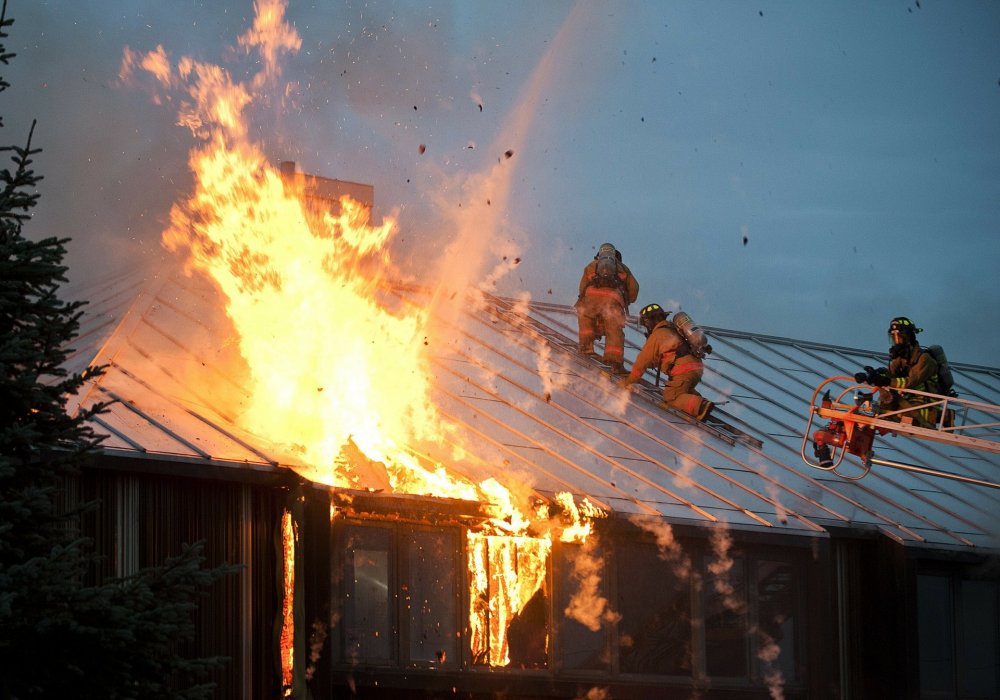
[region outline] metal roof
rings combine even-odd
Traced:
[[[648,372],[647,383],[630,394],[609,380],[594,361],[576,354],[576,314],[571,306],[484,296],[467,305],[451,324],[455,339],[433,358],[433,398],[441,413],[463,433],[468,456],[456,462],[448,444],[414,446],[414,452],[429,466],[439,463],[475,483],[491,476],[508,485],[524,484],[545,497],[566,490],[618,516],[665,518],[674,523],[724,523],[733,528],[825,537],[833,529],[881,533],[901,543],[945,548],[996,548],[1000,511],[999,489],[879,466],[856,482],[806,465],[799,456],[813,390],[827,376],[853,373],[866,364],[885,364],[885,353],[702,326],[713,346],[700,391],[719,405],[714,414],[731,427],[704,425],[658,406],[659,395]],[[140,285],[126,276],[89,289],[90,303],[69,368],[79,370],[91,362],[109,365],[105,374],[85,387],[76,402],[115,401],[106,413],[93,420],[108,454],[257,469],[295,466],[293,459],[274,453],[219,406],[218,391],[243,392],[232,345],[225,342],[225,321],[213,286],[197,277],[168,273]],[[876,452],[899,461],[991,481],[1000,476],[1000,454],[894,436],[876,439]],[[963,396],[1000,405],[1000,369],[953,363],[957,391]],[[429,290],[402,285],[385,291],[388,303],[427,306]],[[645,340],[633,326],[626,329],[627,366]],[[377,476],[359,468],[360,488],[384,489]]]

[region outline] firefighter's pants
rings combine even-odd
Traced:
[[[699,369],[675,374],[671,374],[663,389],[663,401],[670,407],[697,418],[706,400],[695,389],[703,375],[703,370]]]
[[[588,352],[592,350],[595,339],[600,336],[599,329],[603,329],[605,343],[603,359],[608,363],[622,363],[624,359],[624,326],[626,322],[625,311],[619,295],[593,294],[589,291],[576,305],[578,318],[579,342],[581,351]]]

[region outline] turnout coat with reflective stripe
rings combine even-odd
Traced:
[[[621,300],[622,306],[627,306],[637,300],[639,289],[639,284],[629,268],[623,263],[618,263],[618,272],[619,284],[617,288],[593,286],[597,276],[597,261],[593,260],[585,268],[582,274],[579,286],[579,296],[613,296]]]
[[[647,368],[656,367],[671,376],[676,376],[687,372],[703,370],[703,364],[701,360],[693,356],[686,342],[668,321],[662,321],[653,328],[646,342],[634,361],[630,374],[633,379],[638,380]]]

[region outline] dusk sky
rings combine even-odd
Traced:
[[[667,0],[655,2],[289,1],[286,17],[302,38],[301,48],[284,61],[284,93],[261,101],[254,123],[258,140],[274,163],[293,159],[304,172],[375,185],[376,217],[392,214],[400,221],[395,260],[410,269],[448,237],[447,207],[468,207],[468,180],[504,175],[508,188],[495,201],[492,254],[522,261],[495,287],[502,294],[528,293],[536,300],[572,305],[582,268],[604,240],[617,245],[642,286],[632,314],[649,301],[686,310],[702,325],[885,351],[889,319],[906,314],[924,329],[922,344],[942,343],[953,361],[1000,367],[1000,3],[983,0],[888,0],[855,2]],[[27,234],[71,236],[70,274],[75,285],[110,279],[124,269],[155,270],[168,255],[159,242],[172,205],[193,187],[185,161],[195,139],[177,123],[177,108],[117,79],[124,50],[147,52],[161,46],[174,61],[184,55],[242,70],[232,46],[253,21],[252,0],[8,0],[8,49],[18,54],[1,73],[13,86],[0,96],[4,144],[23,143],[34,118],[41,197]]]

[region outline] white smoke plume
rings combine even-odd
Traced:
[[[727,528],[720,527],[713,530],[710,537],[710,542],[715,558],[707,567],[713,578],[713,586],[717,593],[721,596],[723,604],[728,610],[740,614],[744,612],[746,608],[745,601],[736,594],[730,575],[734,562],[730,555],[732,540]]]
[[[764,663],[763,677],[768,688],[771,700],[784,700],[784,676],[780,669],[774,666],[781,653],[781,648],[770,636],[761,630],[757,630],[760,640],[760,645],[756,657]]]
[[[598,545],[596,536],[592,534],[583,543],[573,561],[571,576],[578,585],[577,590],[572,595],[564,612],[566,616],[582,624],[592,631],[599,631],[603,623],[616,623],[621,619],[621,615],[613,611],[607,598],[600,594],[600,588],[604,561],[597,551]]]
[[[640,516],[631,516],[630,521],[638,527],[652,534],[655,538],[660,558],[670,563],[676,576],[681,580],[689,580],[692,573],[692,563],[690,557],[684,552],[682,547],[674,536],[672,526],[665,521],[639,517]]]

